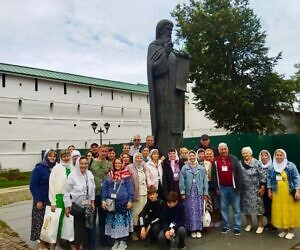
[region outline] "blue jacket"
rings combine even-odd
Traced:
[[[286,167],[285,170],[287,174],[289,186],[289,190],[291,191],[295,189],[299,189],[300,187],[300,177],[299,173],[295,164],[291,162],[288,162]],[[277,186],[276,175],[279,173],[275,172],[274,167],[272,167],[272,168],[268,170],[267,183],[267,188],[271,188],[273,192],[277,190]]]
[[[206,174],[204,168],[199,165],[197,165],[194,174],[189,164],[187,164],[182,167],[180,174],[180,178],[179,183],[180,194],[185,195],[183,194],[190,195],[192,187],[193,181],[194,178],[197,186],[198,194],[199,195],[208,195],[208,184]]]
[[[115,200],[116,204],[125,204],[130,201],[131,202],[133,201],[134,197],[133,189],[133,185],[130,177],[128,178],[123,179],[121,187],[119,191]],[[102,188],[102,201],[105,201],[107,198],[111,198],[111,194],[113,193],[114,189],[115,183],[112,179],[107,176],[104,180]],[[115,191],[116,192],[121,182],[122,181],[118,181],[116,184]]]
[[[33,198],[34,201],[38,202],[40,201],[45,202],[49,202],[48,194],[49,192],[49,182],[50,172],[51,172],[49,168],[41,164],[37,164],[33,170],[32,173],[30,184],[30,190],[32,194]]]

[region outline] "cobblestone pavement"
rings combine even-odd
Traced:
[[[30,249],[27,245],[17,234],[1,221],[0,222],[0,249],[11,250],[26,250]]]
[[[254,230],[248,233],[242,231],[240,236],[236,236],[231,232],[225,235],[220,234],[220,229],[213,229],[212,231],[206,234],[205,233],[201,239],[193,239],[188,237],[186,244],[188,250],[208,249],[211,250],[290,250],[293,246],[293,250],[300,250],[300,247],[295,245],[300,243],[300,229],[295,230],[295,238],[291,240],[282,239],[278,237],[276,232],[265,231],[262,235],[257,235]],[[29,241],[31,215],[32,201],[23,201],[20,202],[1,207],[0,208],[0,219],[6,222],[13,230],[19,234],[21,238],[25,241],[31,249],[37,249],[37,243]],[[127,250],[139,250],[143,249],[154,250],[165,250],[168,248],[157,244],[149,245],[144,242],[129,242]],[[6,246],[10,246],[11,242],[9,241],[3,249],[1,244],[0,249],[10,250],[15,249],[21,249],[19,248],[9,248]],[[97,247],[97,250],[109,250],[110,248]]]

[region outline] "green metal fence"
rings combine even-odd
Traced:
[[[216,147],[217,147],[220,142],[225,142],[229,147],[230,153],[234,154],[237,158],[241,159],[241,149],[246,146],[250,146],[252,148],[254,157],[257,158],[259,153],[262,149],[266,149],[270,151],[271,155],[273,155],[274,151],[279,148],[284,149],[287,153],[288,160],[294,162],[300,171],[300,134],[289,134],[269,135],[247,134],[230,134],[232,135],[211,136],[211,144]],[[194,149],[195,146],[199,144],[200,137],[194,137],[192,138],[185,138],[183,143],[186,148],[190,149]],[[114,147],[118,155],[121,153],[122,148],[122,144],[115,144],[110,146]],[[87,149],[78,149],[83,155],[86,153]],[[45,152],[43,150],[42,154]]]
[[[288,160],[294,162],[300,170],[300,134],[287,134],[269,135],[247,134],[231,134],[233,135],[211,136],[211,144],[216,147],[221,142],[226,142],[228,145],[231,153],[238,157],[240,160],[241,156],[241,148],[248,146],[252,147],[254,157],[257,158],[259,153],[262,149],[266,149],[270,151],[271,155],[273,155],[274,151],[279,148],[284,149],[287,153]],[[199,143],[200,138],[184,138],[184,144],[187,148],[192,149]]]

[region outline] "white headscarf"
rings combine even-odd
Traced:
[[[133,157],[133,164],[137,169],[138,170],[142,170],[144,166],[143,162],[142,162],[138,164],[136,162],[136,157],[139,156],[143,158],[143,157],[142,153],[138,152],[134,154]]]
[[[261,152],[259,154],[259,160],[263,167],[264,168],[269,168],[272,164],[272,160],[270,152],[267,150],[261,150]],[[262,159],[261,154],[264,153],[268,154],[269,158],[268,162],[265,164],[263,163],[261,157]]]
[[[198,164],[199,166],[199,164],[196,152],[194,150],[190,150],[188,153],[188,162],[191,167],[191,165],[190,156],[189,158],[190,153],[193,153],[195,156],[196,157],[194,165],[195,163],[197,167]],[[198,149],[197,153],[199,151]]]
[[[276,151],[275,149],[274,155],[274,159],[273,157],[274,161],[273,162],[274,170],[279,173],[283,172],[286,167],[288,162],[287,158],[287,154],[286,154],[285,150],[281,149],[277,149]],[[284,154],[284,159],[282,163],[278,163],[276,160],[275,156],[276,152],[277,152],[280,151]]]

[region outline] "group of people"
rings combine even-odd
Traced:
[[[294,228],[300,226],[300,175],[294,163],[288,161],[286,152],[282,149],[275,150],[273,160],[268,150],[262,150],[256,160],[250,147],[244,147],[241,151],[241,160],[230,154],[226,143],[220,143],[217,149],[212,147],[208,135],[202,135],[199,143],[193,151],[182,147],[178,154],[176,149],[170,148],[166,156],[161,155],[157,147],[153,136],[147,136],[146,145],[142,147],[140,135],[134,135],[132,145],[124,143],[121,155],[117,157],[116,151],[108,146],[93,143],[84,157],[71,145],[65,150],[60,151],[59,161],[55,150],[47,151],[43,160],[33,169],[30,187],[33,197],[31,240],[40,240],[39,249],[48,249],[47,244],[40,239],[40,234],[46,205],[50,205],[53,212],[58,208],[62,208],[57,239],[57,244],[61,243],[61,230],[64,218],[72,214],[74,218],[74,241],[70,242],[72,249],[95,249],[95,240],[99,240],[101,246],[108,246],[112,243],[112,250],[126,249],[128,236],[134,241],[147,239],[152,243],[158,241],[164,244],[175,244],[180,249],[185,249],[185,239],[188,233],[192,238],[201,238],[204,230],[203,222],[206,211],[212,216],[209,228],[222,226],[221,233],[226,234],[231,230],[229,219],[229,205],[233,207],[233,233],[237,236],[241,234],[241,214],[245,214],[246,220],[245,232],[249,232],[253,229],[252,216],[257,215],[257,223],[256,234],[262,234],[265,228],[276,229],[279,237],[290,239],[294,237]],[[85,216],[74,212],[77,206],[91,209],[94,213],[94,227],[87,227]],[[267,225],[262,224],[264,214],[267,219]],[[96,237],[96,224],[99,228],[99,236]],[[50,249],[54,249],[56,244],[50,244]]]

